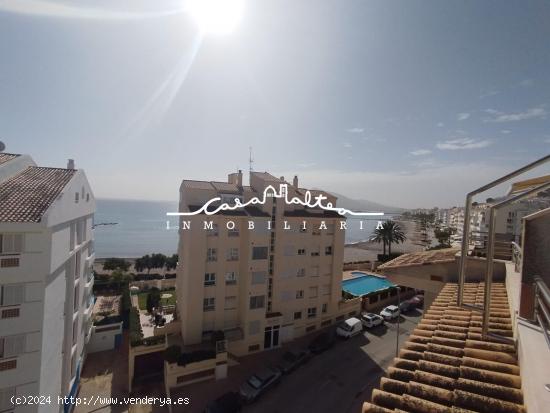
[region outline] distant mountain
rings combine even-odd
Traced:
[[[337,202],[337,206],[339,206],[351,210],[355,212],[375,212],[396,213],[400,213],[406,210],[403,208],[396,207],[384,205],[379,203],[367,200],[358,200],[349,198],[343,195],[332,192],[330,193],[338,198]]]

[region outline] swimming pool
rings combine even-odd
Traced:
[[[362,296],[378,290],[383,290],[395,286],[395,285],[386,279],[381,277],[375,276],[362,272],[354,271],[352,274],[354,278],[342,281],[342,289],[347,292],[355,296]]]

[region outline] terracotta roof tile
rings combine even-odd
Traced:
[[[0,184],[0,222],[40,222],[43,215],[73,176],[76,170],[39,167],[32,166],[27,168],[17,175],[5,181]]]
[[[449,262],[455,261],[455,257],[459,250],[458,248],[447,248],[438,250],[417,252],[413,253],[404,254],[394,259],[379,266],[380,269],[419,265],[423,265],[432,263]]]
[[[400,351],[399,357],[395,358],[393,366],[388,369],[388,377],[381,378],[380,389],[373,389],[371,401],[363,404],[363,412],[383,413],[398,410],[420,412],[485,412],[490,413],[525,412],[516,351],[514,346],[481,337],[481,314],[456,307],[457,284],[446,284]],[[493,284],[489,332],[512,336],[512,329],[506,291],[504,284]],[[467,283],[465,287],[464,302],[470,304],[483,305],[483,283]]]
[[[0,154],[0,165],[13,159],[21,155],[18,154],[2,153],[1,153]]]

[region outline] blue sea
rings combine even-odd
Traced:
[[[116,223],[116,225],[99,225],[94,229],[96,258],[117,257],[132,258],[154,253],[162,253],[168,255],[176,253],[178,244],[178,234],[176,229],[166,230],[166,221],[169,220],[172,228],[177,227],[177,217],[167,217],[165,212],[173,212],[178,210],[178,202],[102,199],[98,199],[95,217],[95,224],[106,223]],[[352,243],[367,240],[376,226],[378,219],[363,219],[363,230],[360,229],[360,218],[347,218],[346,243]]]

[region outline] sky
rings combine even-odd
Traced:
[[[326,189],[357,199],[366,199],[398,207],[446,207],[463,203],[467,192],[503,174],[550,153],[550,3],[546,1],[460,1],[280,0],[244,1],[242,17],[232,32],[222,35],[203,32],[184,1],[85,1],[0,0],[0,138],[6,145],[6,152],[31,154],[39,165],[64,167],[69,157],[84,169],[97,197],[166,200],[177,200],[181,179],[226,180],[228,173],[249,168],[249,146],[253,152],[253,169],[288,178],[298,174],[301,186]]]

